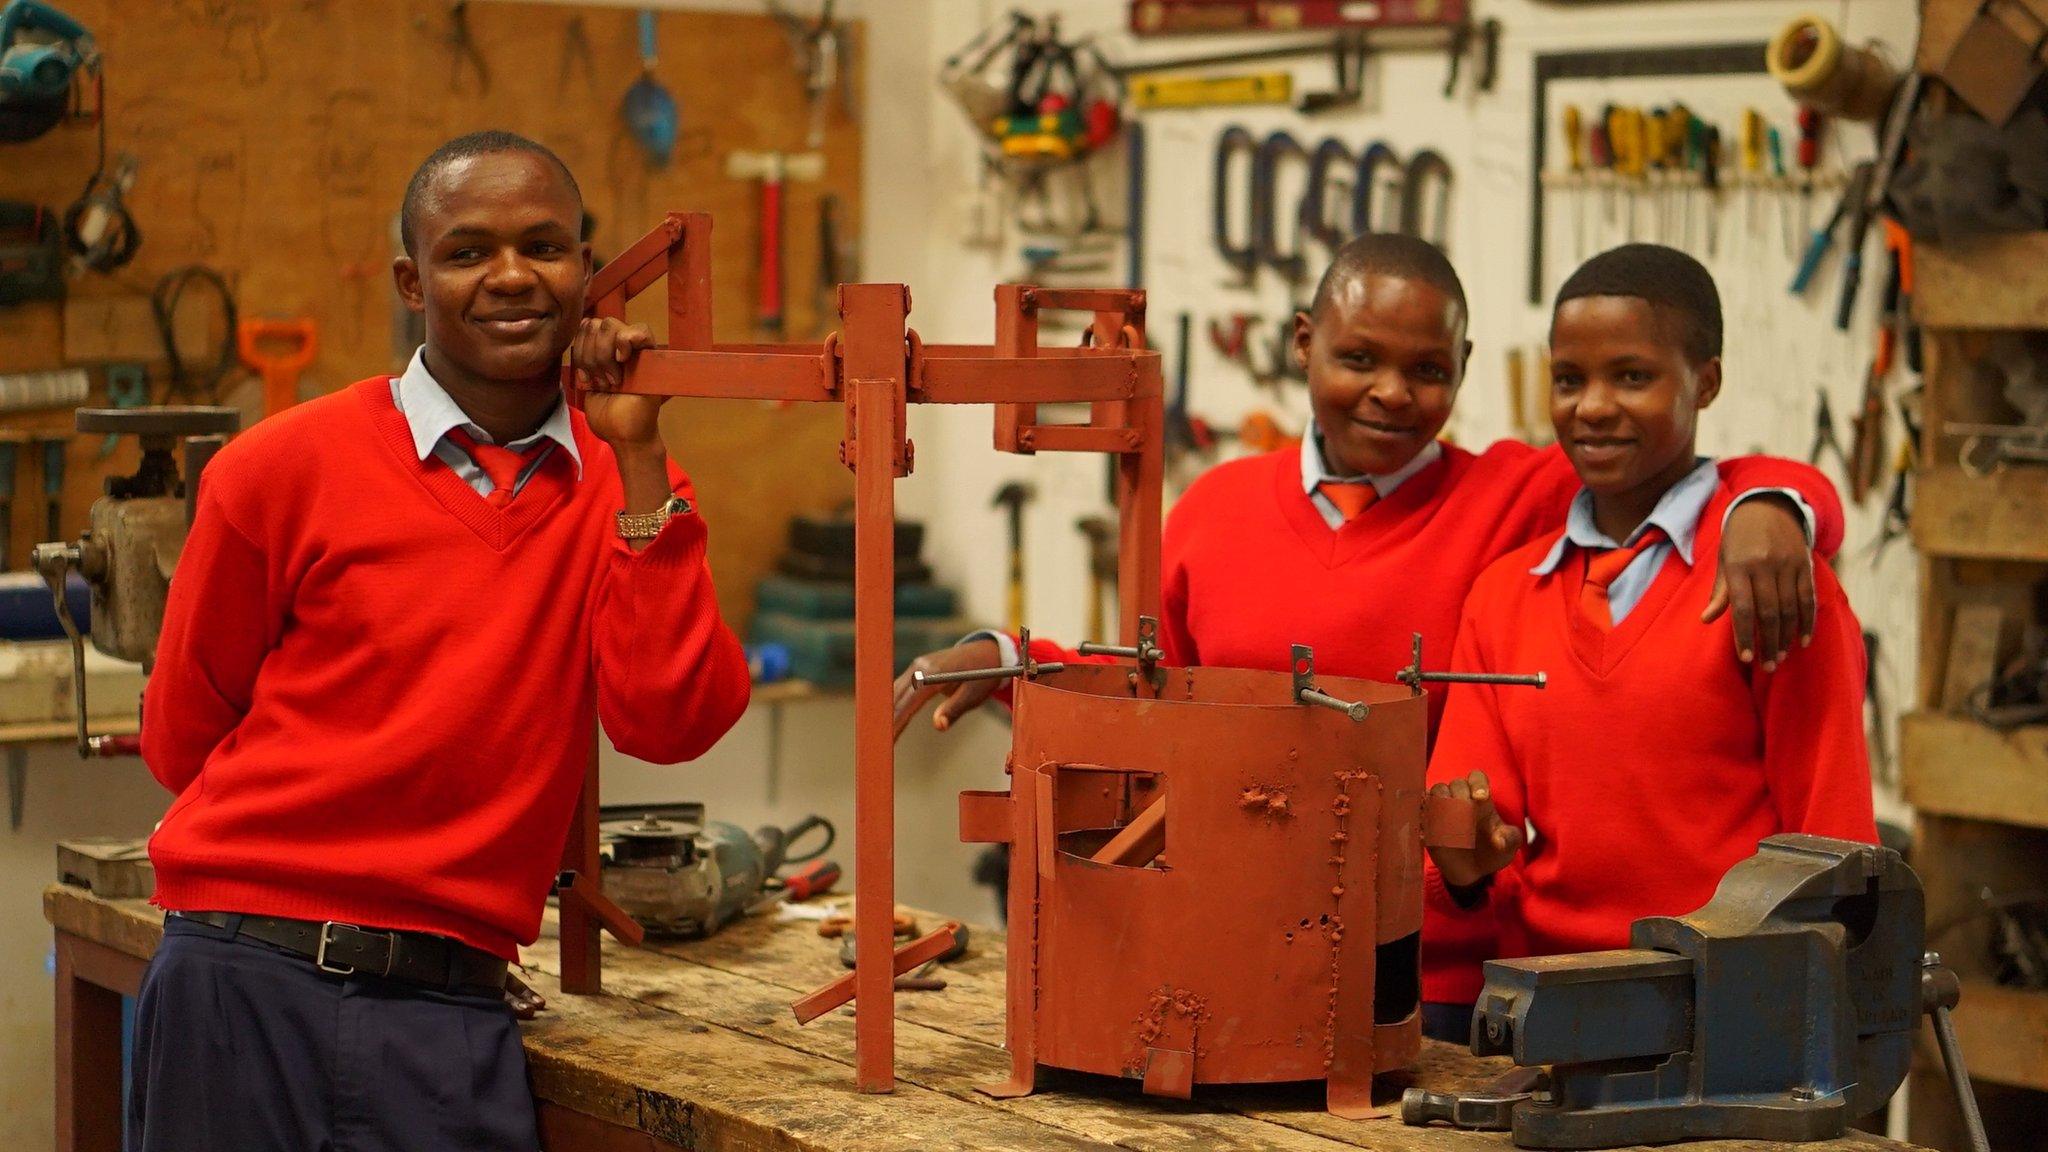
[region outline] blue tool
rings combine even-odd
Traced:
[[[1238,125],[1229,125],[1219,136],[1215,151],[1212,220],[1213,238],[1221,258],[1240,274],[1247,285],[1253,280],[1259,263],[1259,255],[1255,240],[1255,217],[1247,221],[1244,233],[1246,239],[1242,246],[1234,245],[1230,238],[1231,197],[1230,171],[1234,156],[1244,153],[1255,182],[1259,144],[1247,129]],[[1255,211],[1256,207],[1247,197],[1247,212]]]
[[[1395,152],[1383,142],[1373,141],[1359,158],[1352,190],[1353,197],[1351,226],[1353,235],[1362,235],[1375,231],[1375,182],[1385,183],[1383,172],[1388,170],[1397,174],[1395,178],[1398,182],[1404,170]],[[1389,192],[1399,197],[1399,187],[1390,187]],[[1386,222],[1398,226],[1398,219]]]
[[[1290,158],[1306,164],[1309,156],[1302,145],[1286,131],[1280,130],[1272,133],[1261,143],[1255,156],[1252,184],[1252,204],[1253,246],[1258,262],[1274,269],[1290,284],[1300,283],[1307,276],[1307,261],[1301,250],[1301,220],[1297,209],[1291,252],[1282,250],[1279,237],[1280,221],[1276,220],[1277,176],[1280,165]]]
[[[639,33],[643,70],[642,74],[627,90],[621,103],[621,114],[633,136],[646,153],[652,166],[658,168],[665,167],[673,156],[679,133],[679,111],[675,97],[653,76],[656,63],[656,14],[651,10],[642,10],[639,15]]]
[[[62,119],[67,110],[67,99],[74,76],[82,69],[95,66],[99,57],[90,34],[77,21],[41,0],[9,0],[0,10],[0,143],[23,142],[41,136]]]
[[[1301,212],[1303,230],[1334,252],[1348,239],[1347,221],[1332,219],[1331,177],[1334,172],[1350,173],[1356,166],[1356,158],[1343,142],[1333,137],[1324,139],[1311,155],[1307,182]]]
[[[1813,232],[1790,287],[1791,294],[1804,295],[1842,223],[1859,210],[1858,206],[1867,198],[1873,166],[1866,162],[1854,170],[1839,202],[1826,222]],[[1851,250],[1850,259],[1860,272],[1861,251]],[[1859,250],[1861,237],[1857,237]]]
[[[0,13],[0,98],[22,97],[32,100],[61,99],[67,92],[74,73],[93,56],[92,39],[84,27],[66,14],[38,0],[12,0]],[[39,33],[43,37],[33,42],[23,38],[29,33]]]

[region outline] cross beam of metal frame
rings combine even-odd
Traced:
[[[925,345],[907,325],[911,294],[902,284],[851,284],[838,287],[840,330],[818,344],[714,344],[708,213],[674,213],[595,275],[587,294],[589,314],[623,318],[627,300],[667,278],[668,345],[642,352],[626,372],[623,391],[641,394],[842,403],[847,417],[839,458],[855,473],[856,1073],[860,1090],[885,1093],[893,1088],[893,788],[894,482],[915,466],[904,415],[908,403],[995,404],[995,448],[1005,452],[1082,451],[1112,454],[1118,467],[1120,637],[1135,646],[1140,616],[1158,616],[1163,467],[1160,355],[1144,347],[1144,292],[998,285],[994,345]],[[563,988],[571,992],[596,992],[600,986],[598,939],[589,907],[564,897],[562,918]],[[596,880],[597,780],[594,759],[565,854],[564,867]],[[1093,313],[1082,348],[1040,348],[1037,319],[1047,309]],[[1079,425],[1040,424],[1038,403],[1087,402],[1091,417]]]

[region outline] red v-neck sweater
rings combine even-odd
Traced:
[[[1477,671],[1546,671],[1546,691],[1455,685],[1437,739],[1429,776],[1433,784],[1485,770],[1500,814],[1511,826],[1531,822],[1535,834],[1492,897],[1506,957],[1625,947],[1637,917],[1688,913],[1708,901],[1725,872],[1771,834],[1796,832],[1876,842],[1863,720],[1865,658],[1859,624],[1830,568],[1814,565],[1818,611],[1814,642],[1771,673],[1733,659],[1728,619],[1703,628],[1697,620],[1710,597],[1721,519],[1731,497],[1725,484],[1702,514],[1692,566],[1670,553],[1642,601],[1610,633],[1576,611],[1585,569],[1573,554],[1548,576],[1531,575],[1555,535],[1509,554],[1481,575],[1466,604],[1453,663]],[[1468,1001],[1480,990],[1481,972],[1476,963],[1439,977]],[[1453,909],[1432,865],[1427,884],[1427,907]]]
[[[1162,554],[1162,646],[1170,664],[1286,670],[1293,643],[1311,644],[1320,673],[1390,681],[1410,660],[1412,633],[1423,635],[1425,670],[1450,670],[1459,614],[1479,573],[1503,555],[1560,529],[1581,483],[1561,449],[1501,440],[1479,454],[1446,443],[1442,457],[1340,528],[1331,530],[1302,488],[1298,447],[1228,462],[1204,473],[1175,504],[1164,527]],[[1429,1002],[1468,1002],[1462,978],[1443,979],[1497,953],[1489,910],[1461,913],[1447,906],[1428,908],[1422,948],[1422,993]],[[1825,476],[1805,464],[1763,456],[1723,461],[1723,480],[1738,492],[1761,487],[1798,490],[1816,516],[1817,552],[1831,557],[1844,536],[1840,497]],[[1090,660],[1049,641],[1033,639],[1033,655],[1039,660]],[[1434,684],[1429,691],[1432,734],[1441,716],[1445,693]],[[1717,519],[1714,545],[1699,553],[1711,577],[1719,537]],[[1731,635],[1725,625],[1714,632],[1733,661]]]
[[[623,499],[613,455],[576,412],[571,419],[585,473],[555,451],[507,508],[494,508],[435,457],[420,461],[383,376],[268,418],[223,448],[206,470],[197,517],[179,563],[144,710],[143,758],[176,798],[150,844],[161,907],[271,915],[440,933],[508,958],[535,938],[600,719],[620,752],[655,762],[685,761],[706,751],[743,713],[750,689],[742,650],[718,613],[705,560],[705,523],[694,513],[677,516],[637,555],[616,538],[613,518]]]

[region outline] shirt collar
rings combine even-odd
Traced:
[[[1591,492],[1582,488],[1570,506],[1565,530],[1539,564],[1530,570],[1533,575],[1546,575],[1556,570],[1571,545],[1590,550],[1608,550],[1633,544],[1653,527],[1662,531],[1689,568],[1692,564],[1697,530],[1702,515],[1719,485],[1718,467],[1712,458],[1697,457],[1695,468],[1665,492],[1647,519],[1623,542],[1616,542],[1599,529],[1594,520]]]
[[[1407,464],[1394,472],[1380,475],[1339,476],[1332,473],[1325,462],[1322,447],[1323,438],[1319,428],[1312,419],[1309,424],[1309,434],[1303,437],[1301,448],[1302,483],[1305,494],[1313,496],[1321,482],[1365,482],[1371,484],[1381,499],[1385,499],[1405,482],[1441,458],[1443,449],[1440,442],[1432,440]]]
[[[424,462],[448,432],[459,427],[480,442],[492,443],[488,433],[474,423],[432,376],[424,364],[423,347],[417,351],[394,386],[394,401],[406,420],[418,458]],[[572,429],[568,405],[558,402],[544,423],[531,435],[505,446],[519,452],[544,439],[555,441],[575,465],[579,480],[582,474],[582,462]]]

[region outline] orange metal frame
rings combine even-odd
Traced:
[[[1008,452],[1072,451],[1110,453],[1118,460],[1120,630],[1123,644],[1136,644],[1139,616],[1157,616],[1162,505],[1162,376],[1159,355],[1143,347],[1145,295],[1139,291],[998,286],[994,345],[925,345],[907,325],[910,291],[901,284],[846,284],[837,289],[841,329],[820,344],[713,344],[709,217],[700,213],[671,213],[659,226],[606,265],[589,285],[587,309],[593,315],[623,318],[627,301],[667,277],[668,345],[642,352],[626,373],[624,391],[656,395],[842,403],[847,416],[840,458],[855,475],[856,562],[855,799],[856,1071],[860,1090],[881,1093],[893,1089],[893,978],[898,965],[932,946],[923,940],[892,950],[894,896],[893,785],[894,480],[912,471],[915,450],[905,434],[907,403],[995,404],[995,449]],[[574,878],[563,890],[561,923],[564,991],[593,994],[601,989],[599,925],[636,944],[641,933],[598,890],[597,772],[594,754],[562,866]],[[1040,348],[1038,318],[1046,310],[1087,311],[1094,317],[1081,348]],[[1037,404],[1086,401],[1091,418],[1081,425],[1040,424]],[[829,987],[800,1002],[812,1016],[845,1001],[846,992]]]

